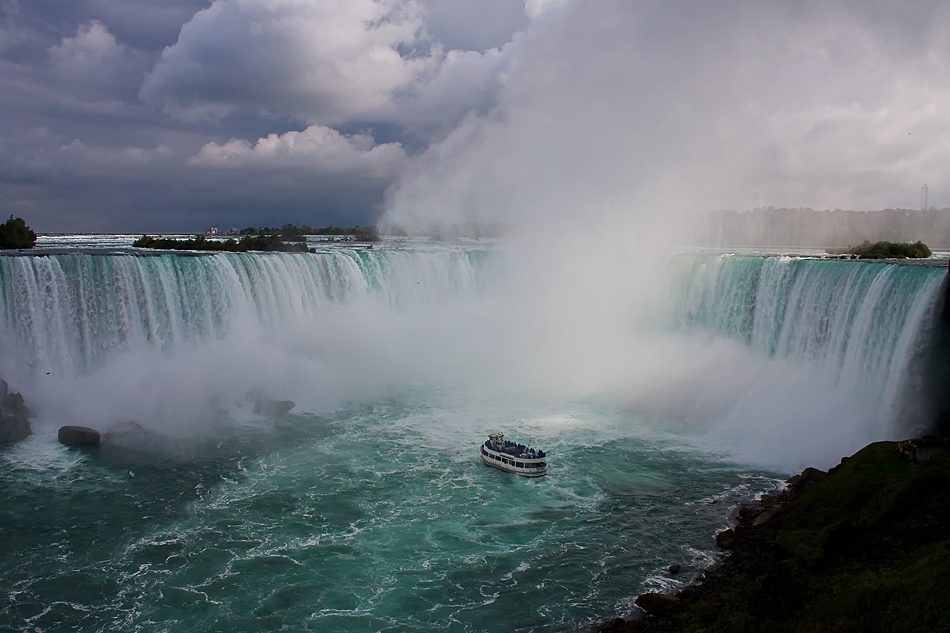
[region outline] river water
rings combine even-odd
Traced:
[[[350,243],[315,243],[316,254],[141,255],[128,248],[132,238],[63,236],[41,239],[38,253],[0,257],[0,371],[37,412],[30,439],[0,449],[0,629],[36,631],[577,631],[600,619],[633,613],[633,597],[647,590],[670,590],[692,581],[718,558],[713,535],[727,526],[736,505],[779,487],[790,472],[809,462],[824,467],[867,441],[900,435],[910,426],[908,399],[925,403],[919,371],[937,327],[943,270],[936,267],[827,261],[806,257],[679,253],[663,263],[663,287],[625,316],[617,330],[569,341],[571,328],[612,322],[595,312],[567,323],[511,301],[502,246],[482,243],[443,245],[394,240],[370,248]],[[517,478],[480,464],[477,446],[496,429],[547,451],[550,474],[540,479]],[[55,440],[59,425],[84,424],[102,430],[133,419],[150,433],[128,445],[71,450]],[[255,415],[252,402],[261,398],[292,399],[296,405],[288,414]]]

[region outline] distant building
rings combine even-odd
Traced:
[[[232,227],[227,231],[227,235],[238,235],[239,231],[236,227]]]
[[[207,235],[217,235],[219,231],[217,227],[211,227],[204,233]]]

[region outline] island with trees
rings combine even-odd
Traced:
[[[22,218],[15,218],[11,215],[8,221],[0,225],[0,249],[30,249],[34,247],[36,242],[36,235],[26,224]]]
[[[148,235],[144,235],[133,243],[133,247],[167,250],[181,250],[235,252],[262,251],[307,252],[306,236],[310,235],[337,236],[356,241],[371,242],[379,241],[380,237],[375,226],[336,227],[332,225],[322,228],[286,224],[279,228],[265,227],[249,227],[240,231],[241,240],[232,238],[225,240],[209,239],[204,235],[195,235],[193,239],[179,239],[155,237]]]
[[[893,259],[926,258],[932,256],[932,251],[927,245],[920,241],[913,243],[880,241],[872,243],[866,240],[858,246],[837,248],[827,248],[826,252],[833,255],[840,255],[862,259]]]
[[[862,259],[895,259],[918,258],[929,258],[932,253],[931,249],[921,241],[910,243],[880,241],[872,243],[866,239],[862,244],[849,248],[846,252]]]
[[[160,238],[144,235],[132,244],[133,247],[166,250],[181,250],[227,252],[269,251],[292,252],[307,252],[308,248],[304,242],[295,242],[287,243],[278,235],[243,236],[241,240],[229,239],[225,241],[209,240],[202,235],[197,235],[192,239],[182,239]]]

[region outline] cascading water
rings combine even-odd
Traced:
[[[118,353],[151,348],[170,352],[203,339],[225,337],[233,322],[248,318],[273,329],[291,321],[316,316],[333,306],[370,295],[392,306],[465,297],[476,291],[480,283],[479,260],[484,256],[477,251],[410,252],[340,249],[316,254],[222,254],[207,256],[158,255],[154,256],[73,254],[41,256],[0,257],[0,299],[4,308],[0,324],[0,353],[6,371],[19,375],[27,367],[34,373],[80,374],[90,371]]]
[[[885,429],[901,422],[919,426],[929,424],[934,404],[920,397],[939,314],[941,285],[946,274],[943,267],[789,257],[720,256],[684,257],[676,261],[669,319],[682,331],[705,332],[739,341],[764,356],[808,366],[826,376],[839,388],[855,393],[871,410],[878,412],[878,420]]]
[[[697,391],[698,415],[706,423],[714,416],[709,397],[729,390],[732,374],[766,374],[769,399],[784,389],[796,369],[821,380],[801,383],[813,400],[829,381],[847,409],[863,397],[871,410],[893,408],[913,386],[914,368],[935,325],[942,271],[936,268],[797,259],[693,256],[674,258],[661,296],[642,314],[625,312],[646,302],[622,302],[621,318],[584,320],[611,297],[530,274],[497,278],[493,255],[483,249],[382,245],[371,250],[330,246],[315,254],[60,254],[0,257],[0,370],[39,412],[31,438],[0,450],[0,630],[241,631],[277,630],[390,631],[577,631],[613,614],[627,616],[638,592],[683,586],[717,558],[713,535],[726,526],[733,505],[780,485],[787,473],[748,465],[788,463],[742,457],[678,426],[676,414],[577,389],[531,392],[531,385],[585,371],[594,378],[631,369],[617,384],[620,392],[669,365],[680,369],[704,353],[714,361],[694,390],[675,388],[673,402]],[[525,481],[481,465],[476,447],[496,429],[521,442],[530,438],[549,455],[547,477]],[[106,443],[99,450],[71,450],[56,443],[56,428],[65,422],[107,426],[131,418],[155,433],[153,443],[130,448]],[[740,397],[755,413],[740,429],[743,437],[763,429],[764,446],[793,444],[753,397],[759,383],[746,381]],[[255,415],[243,397],[257,387],[298,402],[289,415]],[[817,412],[813,436],[799,454],[813,460],[816,441],[842,422]],[[602,325],[560,356],[548,346],[569,340],[577,323]],[[510,293],[550,283],[525,302]],[[579,352],[615,355],[602,364]],[[789,435],[802,435],[798,413]],[[675,577],[665,570],[674,562],[683,568]],[[853,440],[829,442],[832,452]]]

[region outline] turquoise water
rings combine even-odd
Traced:
[[[900,414],[927,412],[917,373],[938,321],[943,269],[782,257],[680,256],[670,258],[654,296],[615,301],[638,271],[603,279],[606,294],[533,274],[510,275],[502,248],[393,242],[374,246],[322,245],[316,254],[142,255],[113,239],[101,253],[87,240],[42,256],[0,257],[0,372],[38,413],[30,439],[0,450],[0,629],[32,631],[578,631],[596,620],[631,614],[637,594],[691,583],[717,558],[713,535],[727,526],[737,504],[778,487],[797,461],[840,457],[853,446],[902,431]],[[537,479],[517,478],[481,464],[477,446],[497,429],[548,452],[549,476]],[[133,448],[69,449],[55,440],[60,424],[87,424],[102,430],[131,418],[157,434]],[[292,414],[275,418],[253,414],[249,394],[296,401]],[[665,571],[674,562],[684,568],[676,577]]]
[[[469,411],[423,404],[389,402],[326,415],[301,414],[240,427],[230,426],[156,453],[105,446],[87,451],[57,445],[51,428],[39,428],[31,439],[0,453],[0,520],[5,529],[0,549],[0,629],[41,631],[249,631],[272,630],[363,631],[572,631],[593,619],[628,613],[638,592],[687,582],[713,561],[713,534],[726,526],[733,504],[779,485],[772,475],[727,462],[649,427],[630,412],[605,413],[570,404],[505,427],[511,437],[532,438],[550,452],[550,475],[539,479],[518,478],[482,465],[476,454],[482,431],[503,426],[491,415],[464,421]],[[685,567],[677,578],[662,571],[673,562]]]

